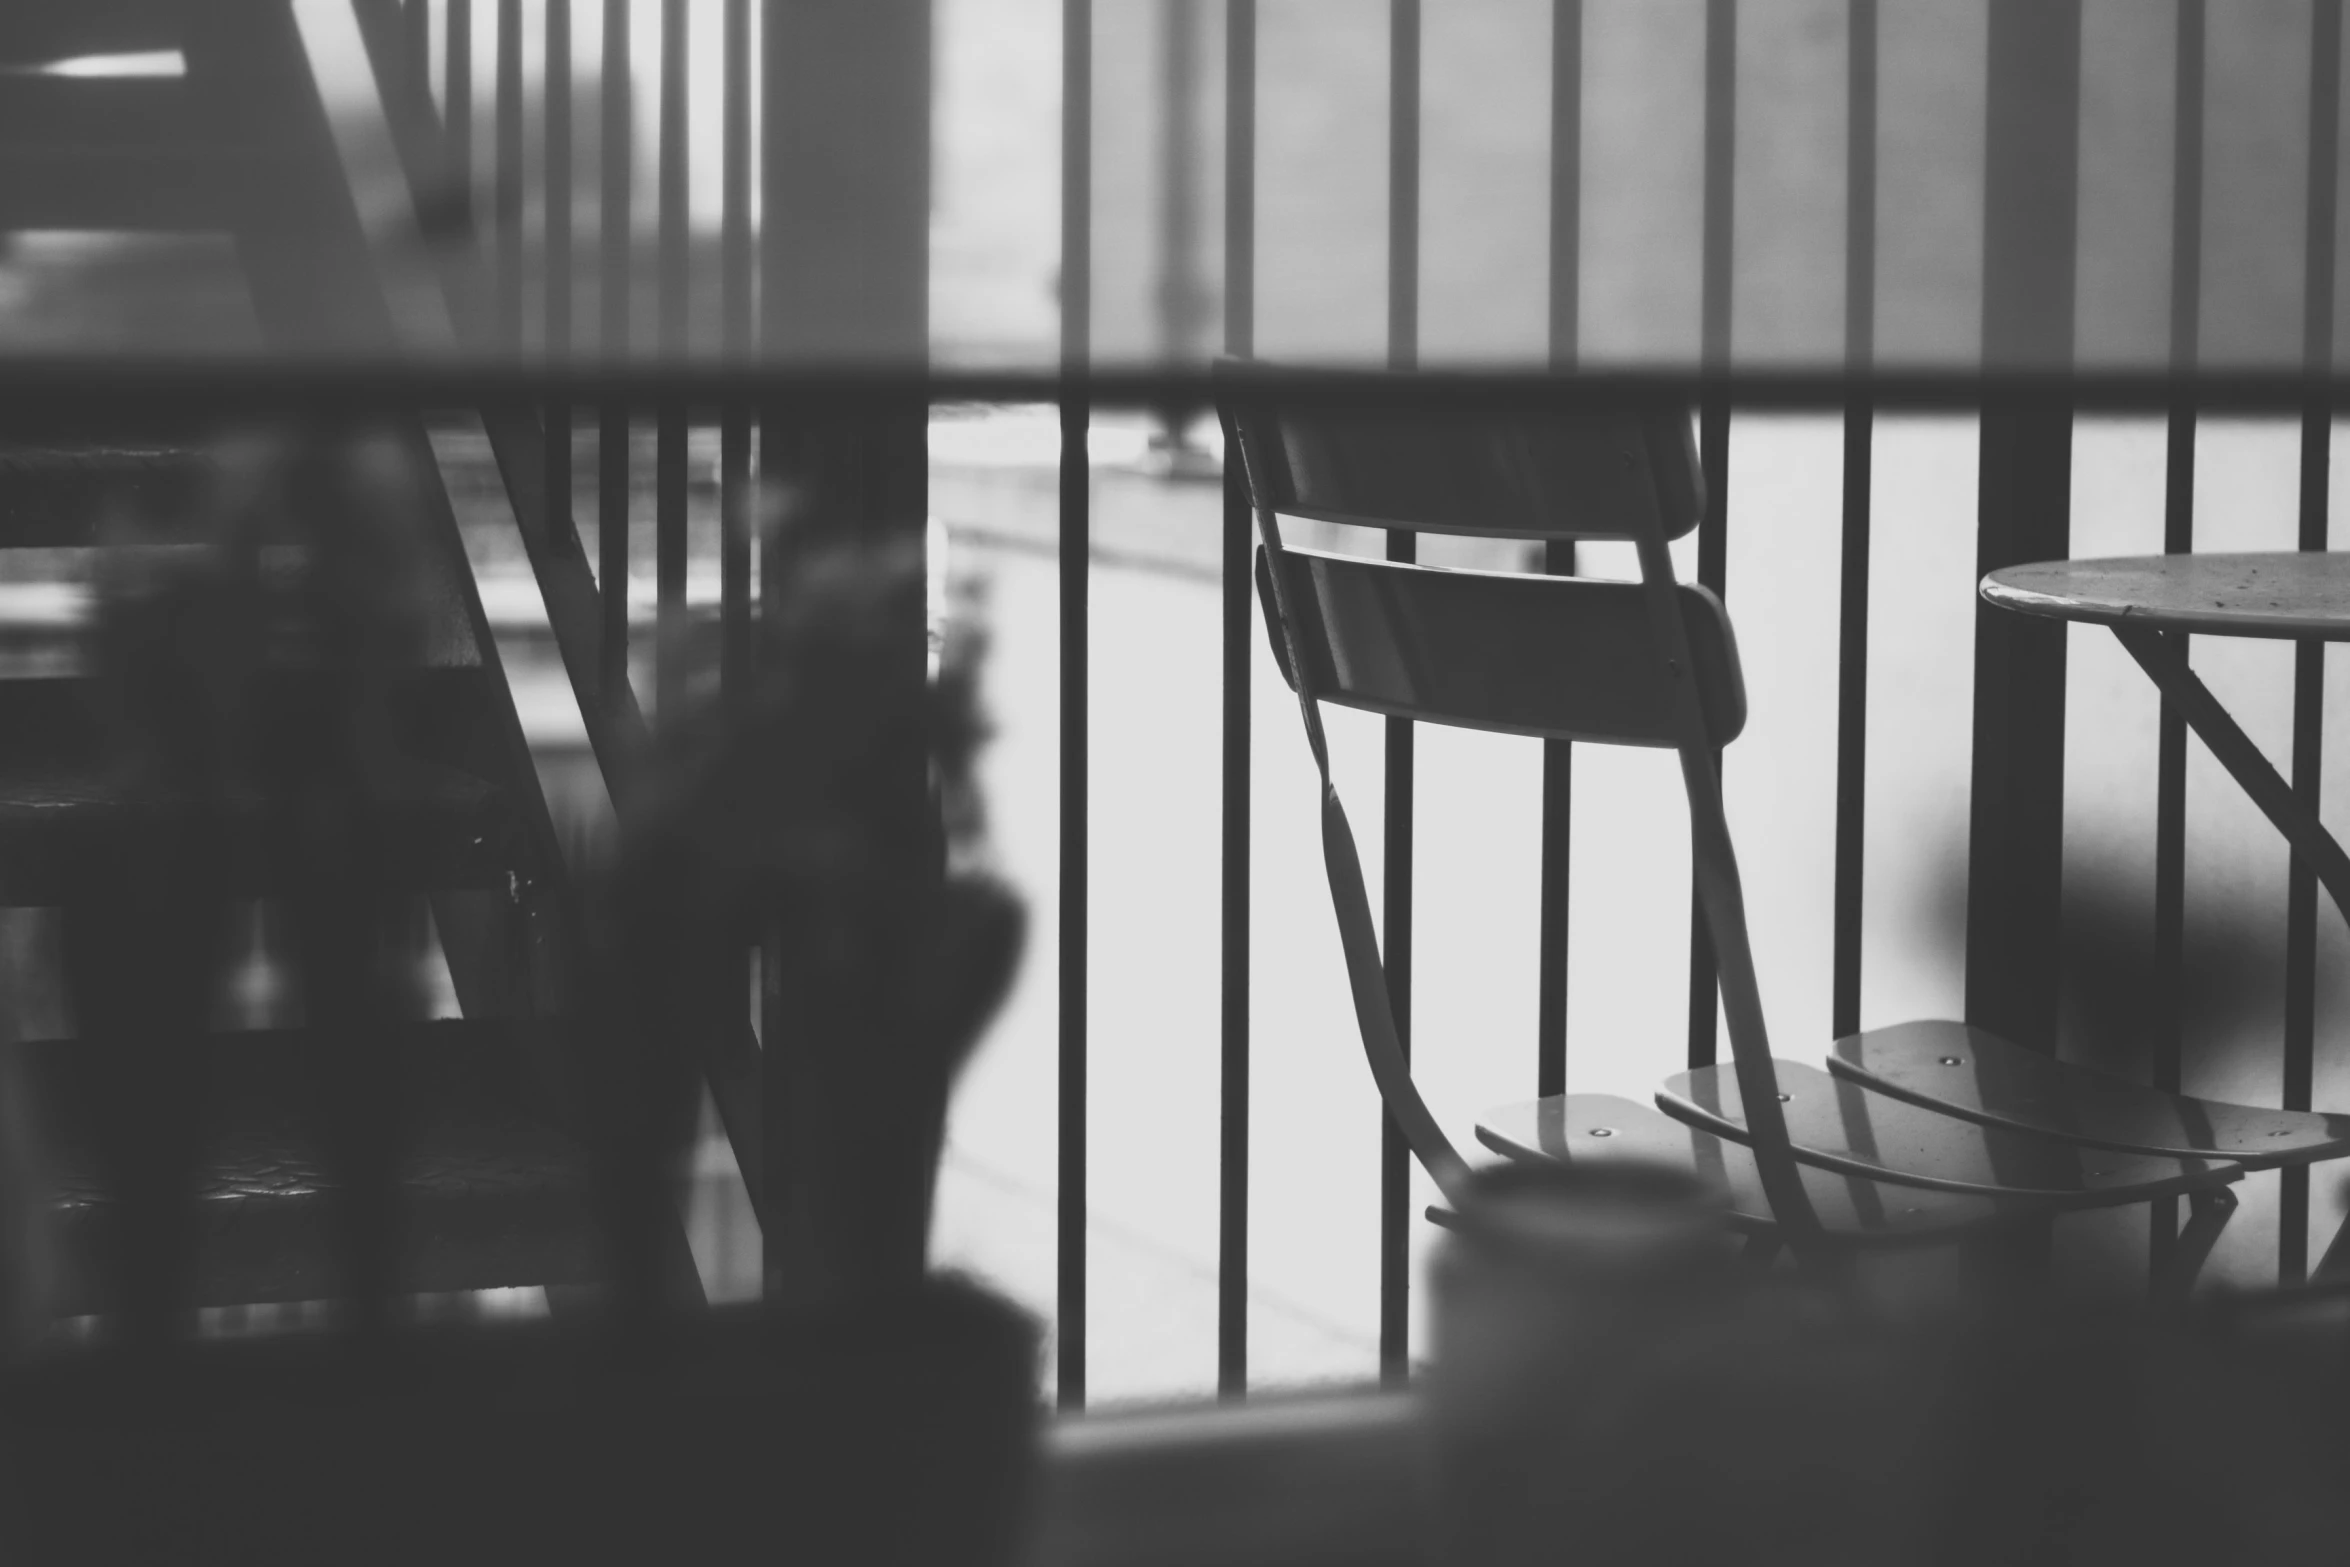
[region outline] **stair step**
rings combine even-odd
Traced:
[[[197,111],[188,81],[176,78],[98,78],[0,75],[0,230],[227,230],[232,224],[240,192],[269,188],[272,168],[287,161],[285,149],[232,145]]]
[[[167,152],[190,155],[221,152],[220,138],[199,113],[188,81],[183,77],[93,77],[45,75],[0,75],[0,141],[17,155],[73,157],[152,156]]]
[[[574,1142],[527,1112],[522,1055],[511,1027],[477,1020],[402,1025],[393,1041],[407,1108],[402,1289],[416,1293],[591,1282],[602,1270],[584,1157]],[[316,1054],[327,1042],[306,1029],[201,1036],[209,1146],[197,1182],[199,1306],[318,1299],[336,1294],[334,1190],[313,1089]],[[62,1274],[52,1309],[62,1317],[108,1310],[102,1266],[118,1211],[100,1183],[91,1130],[104,1110],[105,1089],[91,1050],[79,1039],[29,1041],[17,1045],[45,1138],[53,1236]]]
[[[191,516],[213,464],[207,455],[187,447],[155,443],[93,443],[0,447],[0,549],[91,547],[111,506],[135,503],[144,522]]]
[[[184,76],[69,76],[0,71],[0,230],[226,230],[244,205],[275,192],[279,173],[300,167],[297,148],[261,137],[205,110],[195,85]],[[7,48],[6,32],[0,28],[0,51]]]
[[[90,680],[30,679],[0,684],[0,906],[54,905],[64,900],[91,864],[151,816],[129,797],[99,735]],[[408,888],[498,886],[513,863],[511,813],[496,786],[455,765],[470,727],[489,695],[486,673],[472,668],[422,671],[395,697],[394,726],[407,754],[398,780],[386,782],[389,862]],[[255,803],[212,818],[204,828],[225,864],[222,897],[251,896],[284,887],[291,871],[272,844],[278,836],[271,812]]]
[[[0,231],[41,231],[199,233],[228,231],[237,178],[250,178],[210,156],[134,156],[48,157],[0,150]]]

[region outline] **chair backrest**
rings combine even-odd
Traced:
[[[1284,547],[1278,556],[1286,583],[1276,590],[1272,553],[1259,551],[1257,585],[1284,678],[1296,685],[1278,605],[1290,606],[1310,689],[1322,700],[1396,716],[1537,737],[1647,746],[1677,745],[1673,661],[1660,645],[1640,584],[1431,568]],[[1747,707],[1733,633],[1719,600],[1700,587],[1678,588],[1708,740],[1718,748],[1743,728]]]
[[[1293,388],[1262,368],[1225,361],[1216,368],[1229,459],[1238,461],[1260,529],[1256,579],[1281,671],[1299,696],[1309,743],[1324,783],[1324,854],[1364,1044],[1383,1098],[1410,1146],[1450,1198],[1465,1192],[1466,1167],[1414,1088],[1394,1017],[1352,833],[1331,781],[1318,703],[1328,701],[1412,719],[1552,738],[1676,748],[1688,796],[1699,901],[1714,947],[1735,1062],[1764,1184],[1791,1244],[1801,1253],[1817,1227],[1790,1155],[1753,968],[1739,880],[1722,804],[1717,753],[1743,729],[1746,707],[1734,637],[1718,598],[1676,581],[1666,544],[1696,526],[1706,495],[1685,407],[1662,404],[1623,411],[1421,412]],[[1287,549],[1278,523],[1282,514],[1392,529],[1551,540],[1627,540],[1635,546],[1641,580],[1629,583],[1442,569]]]
[[[1229,449],[1239,454],[1263,535],[1257,584],[1284,677],[1297,684],[1288,641],[1293,636],[1315,698],[1414,719],[1552,738],[1652,746],[1729,743],[1744,725],[1745,704],[1734,639],[1718,599],[1701,587],[1678,587],[1670,608],[1651,600],[1646,584],[1441,569],[1285,548],[1276,521],[1281,514],[1374,527],[1503,538],[1631,541],[1646,553],[1696,526],[1705,494],[1686,409],[1668,406],[1633,412],[1426,413],[1286,395],[1273,379],[1230,364],[1219,367]],[[1682,675],[1693,674],[1703,732],[1683,727]]]

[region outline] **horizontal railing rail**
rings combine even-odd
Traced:
[[[1072,394],[1099,408],[1151,410],[1175,398],[1214,401],[1215,382],[1206,370],[1094,367],[1079,372],[823,366],[625,363],[552,367],[493,358],[363,362],[0,356],[0,404],[22,428],[97,418],[116,423],[274,412],[294,403],[330,410],[528,406],[551,396],[584,403],[681,404],[700,422],[741,407],[803,412],[894,405],[913,399],[935,404],[1059,404]],[[1659,370],[1583,366],[1562,370],[1380,369],[1275,366],[1260,371],[1266,387],[1344,404],[1433,411],[1585,409],[1669,400],[1698,406],[1722,401],[1748,413],[1840,412],[1855,406],[1901,412],[1974,414],[2017,406],[2097,414],[2194,412],[2220,416],[2350,412],[2350,372],[2137,370],[2077,373],[2037,371]]]

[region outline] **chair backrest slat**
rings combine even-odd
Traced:
[[[1486,413],[1410,412],[1249,400],[1244,396],[1231,405],[1247,426],[1273,511],[1325,521],[1484,537],[1595,540],[1632,538],[1653,530],[1673,539],[1690,532],[1704,511],[1703,483],[1686,414]]]
[[[1684,739],[1675,720],[1675,674],[1660,647],[1640,584],[1424,568],[1291,548],[1280,552],[1310,689],[1321,700],[1402,717],[1538,737],[1669,747]],[[1680,596],[1710,741],[1724,746],[1742,730],[1747,706],[1733,636],[1720,601],[1701,587],[1682,586]],[[1270,580],[1273,556],[1259,551],[1258,586],[1283,674],[1295,686]]]

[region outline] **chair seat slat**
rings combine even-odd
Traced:
[[[2258,1168],[2307,1163],[2350,1154],[2350,1116],[2270,1109],[2169,1093],[2031,1051],[1959,1022],[1919,1021],[1866,1031],[1838,1041],[1829,1065],[1836,1074],[1906,1100],[1977,1121],[2120,1150],[2181,1157],[2225,1158]]]
[[[1480,1117],[1477,1136],[1486,1147],[1511,1159],[1588,1164],[1625,1160],[1664,1163],[1706,1176],[1727,1191],[1732,1225],[1751,1232],[1775,1227],[1753,1152],[1744,1145],[1672,1119],[1652,1107],[1609,1095],[1580,1094],[1554,1096],[1495,1109]],[[1942,1240],[2004,1218],[1993,1199],[1891,1183],[1809,1167],[1802,1178],[1824,1232],[1847,1243],[1881,1245]]]
[[[1960,1119],[1828,1074],[1816,1068],[1782,1059],[1774,1062],[1790,1140],[1798,1160],[1821,1167],[1950,1191],[2028,1199],[2059,1208],[2086,1208],[2136,1202],[2230,1184],[2244,1174],[2241,1164],[2092,1149],[2037,1135]],[[1672,1076],[1656,1098],[1668,1114],[1724,1136],[1745,1140],[1746,1116],[1735,1075],[1728,1067],[1707,1067]]]

